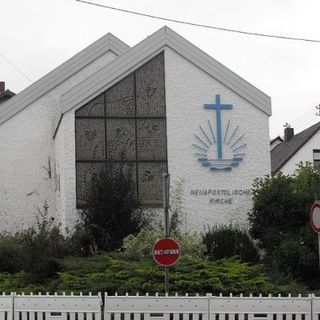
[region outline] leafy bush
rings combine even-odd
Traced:
[[[150,258],[152,255],[152,248],[155,242],[159,239],[163,237],[159,231],[150,230],[146,229],[142,229],[138,234],[134,235],[130,235],[125,238],[123,242],[123,256],[130,260],[142,260],[146,258]],[[173,235],[175,239],[179,242],[181,248],[182,256],[184,257],[203,258],[203,255],[205,248],[202,242],[201,236],[194,232],[194,233]]]
[[[2,234],[0,236],[0,272],[4,272],[13,273],[20,271],[22,268],[23,262],[22,257],[24,252],[23,249],[23,244],[21,240],[20,235]]]
[[[306,284],[311,285],[315,281],[309,278],[311,274],[316,275],[316,281],[318,282],[317,244],[317,236],[310,227],[309,218],[310,207],[314,201],[314,193],[319,192],[320,188],[320,170],[315,169],[308,163],[306,164],[300,164],[293,176],[286,176],[281,173],[256,180],[253,187],[253,207],[249,215],[250,229],[250,233],[253,238],[257,240],[258,246],[265,251],[265,261],[273,272],[275,276],[299,279],[303,280]]]
[[[59,225],[55,224],[53,219],[48,219],[48,207],[44,205],[43,210],[38,212],[36,227],[31,227],[25,230],[12,235],[10,234],[2,234],[0,237],[0,272],[5,272],[14,273],[24,271],[26,275],[26,281],[33,282],[40,282],[44,279],[52,277],[57,277],[57,273],[61,268],[60,259],[71,253],[70,248],[66,239],[61,233]]]
[[[82,219],[85,227],[93,237],[98,248],[102,250],[111,250],[121,248],[123,238],[130,234],[138,232],[143,224],[142,217],[142,210],[138,208],[134,185],[130,174],[126,173],[122,165],[117,168],[113,167],[108,170],[102,171],[93,178],[86,197],[86,205],[81,214]]]
[[[66,242],[67,240],[69,250],[69,254],[73,256],[85,257],[90,256],[96,254],[97,249],[95,245],[95,241],[94,238],[87,228],[86,229],[83,223],[79,223],[73,227],[72,232],[68,231],[68,235],[66,238]]]
[[[181,229],[183,225],[185,225],[186,214],[183,209],[183,197],[184,185],[184,181],[183,179],[179,179],[175,181],[174,181],[172,189],[170,191],[170,217],[171,215],[170,224],[170,232],[175,234],[176,235],[181,234],[182,230]]]
[[[267,262],[269,264],[273,274],[279,274],[283,277],[287,277],[289,281],[291,277],[300,281],[304,281],[314,288],[319,287],[318,283],[319,279],[317,275],[319,271],[317,249],[317,242],[314,240],[314,247],[310,246],[309,241],[306,241],[306,238],[299,235],[297,236],[292,234],[290,235],[285,235],[279,246],[272,253],[270,257],[268,257]]]
[[[130,260],[140,260],[146,257],[151,257],[152,253],[152,247],[156,240],[161,238],[161,233],[146,229],[142,229],[140,232],[135,235],[129,235],[125,238],[124,238],[122,247],[123,251],[123,256]]]
[[[202,258],[204,257],[205,246],[202,242],[201,236],[195,232],[189,233],[183,233],[181,229],[183,222],[184,215],[183,208],[183,190],[184,180],[176,180],[173,185],[170,195],[171,199],[170,214],[170,236],[176,239],[180,244],[182,255],[183,257]],[[130,259],[139,261],[152,256],[152,248],[155,242],[164,236],[164,220],[159,213],[159,211],[153,211],[147,212],[148,218],[147,217],[148,224],[138,233],[129,235],[124,239],[122,248],[123,250],[123,256]]]
[[[231,257],[236,256],[244,262],[250,262],[255,263],[259,261],[259,256],[258,252],[249,236],[248,236],[247,232],[239,227],[222,225],[217,225],[213,227],[209,227],[207,231],[202,235],[202,240],[206,247],[206,256],[211,260],[216,260],[221,259],[227,257]]]
[[[177,237],[177,239],[180,245],[181,249],[181,254],[183,257],[194,258],[202,259],[204,258],[205,246],[202,241],[202,237],[196,232],[192,232],[190,233],[184,233]]]

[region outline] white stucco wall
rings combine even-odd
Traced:
[[[68,169],[65,159],[69,157],[70,147],[68,133],[69,127],[59,132],[55,142],[52,137],[53,124],[57,114],[60,110],[60,98],[62,94],[116,58],[114,53],[108,52],[43,96],[16,115],[0,126],[0,217],[1,221],[0,230],[16,231],[34,224],[37,211],[46,201],[49,207],[49,214],[64,223],[64,210],[67,194],[59,191],[59,175],[60,177],[60,191],[65,187],[65,173]],[[53,177],[50,180],[47,171],[49,157]],[[61,126],[68,119],[62,119]]]
[[[297,168],[297,163],[298,165],[300,161],[305,162],[307,161],[313,163],[313,149],[320,149],[320,131],[319,131],[304,145],[303,145],[301,149],[297,151],[297,153],[291,157],[288,161],[280,170],[281,171],[285,174],[293,174],[294,172]]]
[[[69,110],[63,117],[59,127],[58,133],[56,137],[56,154],[59,154],[59,160],[57,159],[60,169],[60,189],[61,187],[58,215],[60,216],[63,227],[72,227],[77,221],[79,217],[76,208],[76,180],[75,157],[75,125],[74,110]]]
[[[251,195],[225,195],[216,196],[210,195],[195,195],[198,190],[206,190],[210,189],[217,193],[221,190],[228,192],[235,190],[246,190],[251,189],[253,179],[270,173],[270,149],[268,115],[263,112],[248,102],[170,49],[165,50],[165,64],[168,152],[168,164],[172,183],[183,178],[184,182],[184,210],[187,216],[187,229],[202,230],[205,225],[219,223],[247,224],[247,213],[251,206]],[[206,103],[214,103],[216,94],[220,94],[222,103],[233,104],[233,109],[222,111],[222,127],[224,132],[229,119],[232,130],[239,126],[237,137],[246,134],[241,141],[248,146],[242,150],[246,153],[241,164],[229,172],[213,172],[199,163],[195,155],[196,149],[191,145],[196,142],[194,135],[203,136],[199,128],[199,124],[208,132],[208,120],[209,118],[216,137],[216,119],[214,110],[205,110],[203,106]],[[210,204],[210,198],[217,199],[231,199],[232,204]],[[192,189],[195,194],[191,194]]]

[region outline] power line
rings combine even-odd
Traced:
[[[310,125],[311,124],[315,122],[316,122],[316,117],[312,118],[314,119],[309,119],[309,120],[296,126],[295,129],[297,130],[301,130],[303,128],[309,127]]]
[[[309,121],[315,118],[316,115],[315,108],[313,107],[309,109],[308,110],[306,113],[302,114],[293,120],[289,122],[291,125],[295,126],[299,126],[304,123]]]
[[[289,122],[289,123],[293,124],[291,123],[299,123],[304,121],[310,118],[315,116],[315,112],[310,111],[309,113],[304,115],[304,116],[299,117]]]
[[[316,116],[315,115],[311,118],[310,118],[307,120],[296,125],[297,128],[306,126],[307,125],[316,120]]]
[[[6,57],[2,54],[0,52],[0,56],[8,63],[17,71],[30,82],[32,83],[33,81],[19,68]]]
[[[320,40],[316,39],[311,39],[285,36],[281,35],[276,35],[260,33],[226,28],[214,26],[202,24],[186,21],[157,16],[136,11],[135,11],[104,5],[83,0],[75,0],[75,1],[95,6],[127,13],[136,15],[150,18],[160,20],[181,24],[204,28],[211,29],[228,32],[236,33],[253,36],[273,38],[285,40],[303,41],[305,42],[320,43]]]

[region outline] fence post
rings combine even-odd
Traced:
[[[11,292],[11,320],[14,320],[14,314],[15,310],[14,306],[15,298],[15,292]]]
[[[207,294],[208,307],[207,309],[208,315],[207,320],[211,320],[211,300],[212,294],[208,293]]]
[[[314,298],[313,300],[314,296],[313,294],[309,294],[310,302],[310,310],[311,314],[310,316],[310,320],[313,320],[314,316],[313,304]]]

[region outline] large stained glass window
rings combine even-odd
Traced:
[[[77,204],[79,208],[85,205],[85,196],[92,177],[100,171],[109,167],[115,168],[122,163],[132,175],[136,188],[137,198],[140,204],[157,205],[162,205],[162,175],[167,169],[166,119],[164,73],[164,57],[161,53],[121,81],[76,111],[76,124],[76,170],[77,192]]]

